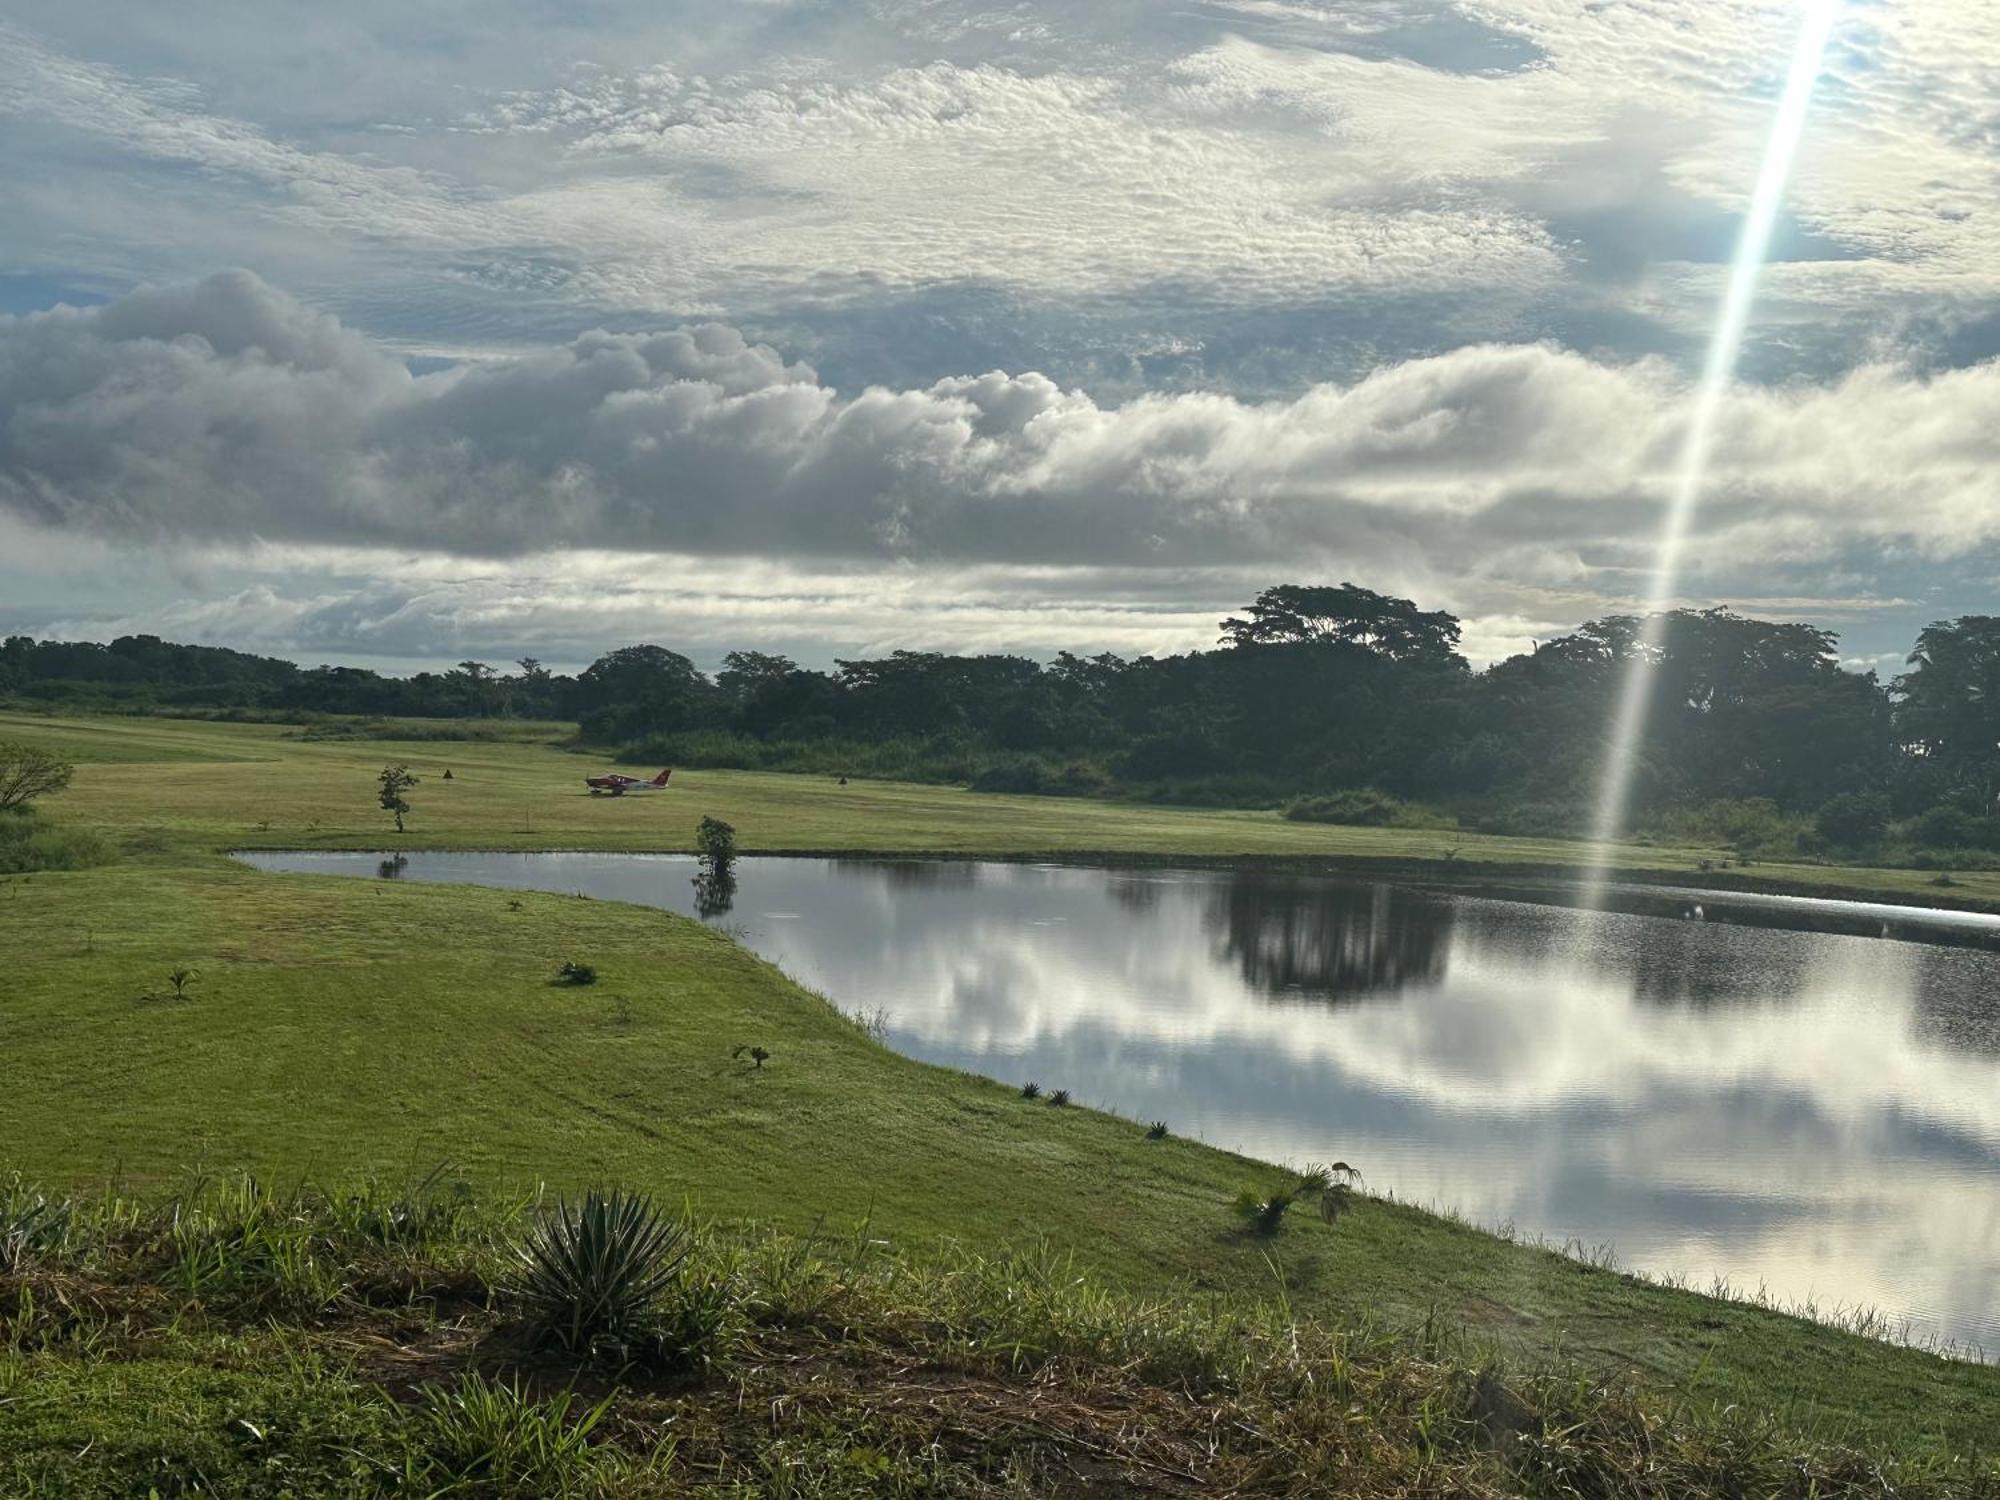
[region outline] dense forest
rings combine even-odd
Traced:
[[[732,651],[712,677],[683,655],[655,645],[624,646],[568,677],[527,658],[505,673],[479,662],[403,678],[128,635],[106,645],[9,639],[0,648],[0,695],[20,705],[144,711],[234,711],[248,715],[554,719],[576,723],[579,741],[639,762],[747,766],[963,781],[978,788],[1291,807],[1293,815],[1390,822],[1449,816],[1469,826],[1524,833],[1576,832],[1587,814],[1616,692],[1635,656],[1648,660],[1654,700],[1637,781],[1637,803],[1652,824],[1750,846],[1775,840],[1860,849],[1890,835],[1936,850],[2000,848],[2000,618],[1971,616],[1931,625],[1919,635],[1905,672],[1889,682],[1841,668],[1834,632],[1712,609],[1669,614],[1651,645],[1637,617],[1608,616],[1477,673],[1467,666],[1454,616],[1346,584],[1272,587],[1223,625],[1218,647],[1169,657],[954,655],[906,650],[811,671],[780,655]]]

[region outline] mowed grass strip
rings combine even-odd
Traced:
[[[265,874],[219,860],[181,859],[0,882],[0,960],[11,977],[0,1012],[0,1165],[54,1188],[159,1187],[192,1170],[253,1170],[282,1181],[418,1176],[440,1161],[499,1191],[612,1183],[647,1189],[703,1214],[806,1232],[822,1222],[919,1246],[946,1239],[982,1248],[1049,1241],[1117,1284],[1153,1296],[1234,1300],[1285,1296],[1314,1316],[1408,1327],[1437,1318],[1528,1363],[1573,1359],[1705,1402],[1742,1402],[1795,1429],[1930,1451],[1979,1452],[2000,1427],[2000,1371],[1934,1358],[1763,1311],[1649,1286],[1377,1200],[1331,1227],[1300,1209],[1272,1243],[1244,1236],[1229,1209],[1240,1189],[1278,1184],[1278,1170],[1089,1110],[1021,1099],[1018,1088],[908,1061],[720,934],[669,914],[573,897]],[[594,985],[551,984],[564,959],[595,966]],[[198,972],[176,1001],[167,974],[184,966]],[[771,1054],[761,1069],[735,1051],[752,1045]]]
[[[1452,830],[1359,828],[1288,822],[1273,811],[1186,809],[1093,800],[986,794],[950,787],[757,772],[678,769],[667,793],[591,798],[582,778],[608,767],[602,759],[541,742],[311,738],[296,726],[0,714],[0,736],[56,747],[80,762],[72,792],[47,804],[51,817],[105,830],[135,851],[163,854],[236,848],[688,850],[700,816],[713,815],[735,824],[742,851],[924,853],[967,856],[1100,855],[1153,859],[1284,858],[1368,867],[1421,866],[1439,878],[1476,879],[1483,869],[1579,870],[1590,847],[1574,841],[1490,836]],[[1928,871],[1769,862],[1721,875],[1701,868],[1729,858],[1723,849],[1629,844],[1619,846],[1615,866],[1636,875],[1829,894],[2000,909],[2000,871],[1955,872],[1947,894]],[[374,776],[391,762],[407,762],[421,779],[405,835],[377,808]],[[626,771],[651,777],[658,766],[625,766]]]

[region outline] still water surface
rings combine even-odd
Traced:
[[[883,1013],[890,1044],[913,1056],[1017,1082],[1029,1080],[1223,1146],[1280,1161],[1347,1159],[1374,1189],[1552,1240],[1612,1247],[1621,1266],[1835,1307],[1871,1306],[1918,1335],[2000,1351],[2000,952],[1866,937],[1535,905],[1290,873],[877,860],[745,859],[725,927],[844,1009]],[[245,854],[262,868],[575,892],[692,913],[691,858],[604,854],[411,854],[399,869],[373,854]]]

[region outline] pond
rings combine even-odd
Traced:
[[[1873,1308],[1911,1336],[2000,1351],[2000,954],[1975,945],[2000,935],[2000,923],[1807,901],[1791,906],[1706,892],[1634,893],[1639,910],[1599,912],[1265,869],[1143,869],[923,860],[743,859],[733,909],[717,922],[845,1010],[880,1014],[890,1044],[914,1057],[1050,1089],[1225,1147],[1292,1164],[1341,1158],[1361,1168],[1370,1189],[1593,1252],[1608,1247],[1621,1267],[1834,1310]],[[691,857],[596,854],[295,854],[243,854],[260,868],[572,892],[693,913]],[[1774,914],[1832,930],[1773,928]]]

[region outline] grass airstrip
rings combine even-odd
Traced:
[[[399,844],[373,794],[384,761],[407,761],[420,778],[403,848],[685,849],[703,813],[735,823],[744,850],[1307,858],[1549,867],[1575,863],[1573,845],[1289,824],[1270,814],[1185,811],[750,773],[679,771],[665,797],[589,798],[581,779],[599,765],[541,742],[307,738],[294,726],[0,715],[0,737],[49,745],[79,763],[74,786],[44,809],[56,823],[96,830],[117,855],[104,866],[0,879],[0,1171],[48,1193],[133,1199],[132,1225],[211,1182],[245,1173],[289,1189],[419,1181],[440,1164],[480,1202],[606,1182],[644,1190],[734,1232],[869,1242],[922,1266],[1015,1248],[1062,1256],[1107,1293],[1213,1310],[1276,1305],[1328,1327],[1420,1332],[1432,1366],[1442,1336],[1469,1370],[1497,1358],[1524,1380],[1550,1369],[1633,1388],[1649,1422],[1752,1422],[1791,1441],[1952,1463],[1965,1484],[2000,1452],[2000,1370],[1642,1282],[1372,1197],[1333,1225],[1300,1211],[1274,1241],[1246,1237],[1229,1211],[1241,1189],[1277,1185],[1281,1171],[1090,1110],[1023,1101],[1016,1087],[907,1061],[718,932],[662,912],[553,895],[257,873],[222,857],[227,848],[389,848]],[[394,1385],[352,1357],[367,1341],[324,1307],[281,1328],[268,1318],[202,1323],[199,1287],[87,1294],[84,1270],[34,1292],[0,1260],[0,1492],[102,1494],[206,1462],[220,1478],[193,1493],[285,1493],[221,1437],[235,1391],[311,1368],[370,1391]],[[21,1333],[64,1285],[111,1330],[74,1346]],[[1759,867],[1761,879],[1896,894],[1902,873]],[[1369,1494],[1477,1490],[1472,1470],[1442,1469]],[[1633,848],[1631,869],[1692,872],[1703,851]],[[564,959],[595,965],[592,987],[550,985]],[[2000,901],[2000,881],[1967,875],[1957,895]],[[1674,1493],[1637,1482],[1551,1493]],[[904,1464],[900,1426],[868,1450]],[[177,967],[197,972],[177,999],[166,976]],[[732,1054],[754,1044],[771,1054],[763,1068]],[[65,1455],[105,1443],[74,1470]]]

